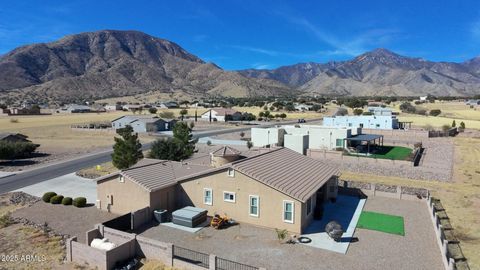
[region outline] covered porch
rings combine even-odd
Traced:
[[[356,154],[363,154],[367,155],[367,156],[371,154],[371,149],[375,149],[375,146],[379,146],[383,147],[384,137],[383,135],[371,134],[359,134],[354,136],[344,139],[344,146],[350,153],[350,149],[354,150]]]

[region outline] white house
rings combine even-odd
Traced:
[[[356,135],[361,134],[361,129],[357,128],[335,127],[328,127],[312,125],[294,125],[290,126],[284,126],[268,128],[251,128],[251,135],[253,146],[257,147],[274,146],[283,146],[305,155],[306,149],[321,149],[332,150],[345,147],[344,142],[344,138],[349,138]]]
[[[357,128],[380,129],[387,129],[389,130],[394,129],[398,129],[399,127],[398,119],[393,115],[367,115],[351,116],[342,116],[324,117],[323,122],[323,126],[330,127],[344,127]]]
[[[220,121],[225,122],[226,120],[226,116],[229,115],[232,117],[232,120],[239,120],[241,116],[241,113],[235,110],[228,108],[213,108],[208,110],[201,115],[201,119],[208,120],[216,121]]]
[[[369,107],[368,106],[367,111],[373,114],[374,115],[380,115],[391,116],[392,114],[392,110],[390,108],[378,107]]]

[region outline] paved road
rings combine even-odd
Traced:
[[[86,156],[47,165],[10,176],[0,178],[0,194],[18,189],[45,181],[54,178],[75,172],[83,168],[90,167],[106,162],[110,161],[112,150],[108,150],[102,152],[90,154]],[[248,130],[253,127],[267,127],[282,124],[292,124],[297,122],[295,121],[288,121],[284,122],[272,122],[260,125],[255,125],[237,128],[194,132],[193,135],[196,138],[206,137]],[[150,148],[151,142],[143,145],[144,150]]]

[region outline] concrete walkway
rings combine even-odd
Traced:
[[[322,219],[313,221],[306,229],[305,234],[301,235],[312,239],[312,242],[305,244],[312,247],[324,249],[339,253],[346,254],[354,233],[361,213],[367,199],[360,199],[356,197],[343,195],[339,195],[336,202],[334,203],[329,202],[324,205],[324,213]],[[328,236],[328,235],[325,231],[325,225],[331,221],[337,221],[345,231],[340,241],[336,242]]]
[[[95,203],[97,198],[96,191],[96,182],[90,179],[84,178],[77,176],[74,172],[66,175],[55,178],[32,185],[16,190],[17,191],[22,191],[31,195],[39,197],[42,197],[45,192],[52,191],[62,195],[74,198],[77,197],[84,197],[87,199],[87,203]]]

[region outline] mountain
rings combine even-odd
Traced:
[[[103,31],[82,33],[65,37],[55,42],[35,44],[20,47],[0,57],[0,93],[4,98],[25,99],[40,101],[73,102],[81,100],[132,95],[155,91],[163,93],[183,92],[190,96],[201,97],[208,95],[241,96],[266,96],[286,94],[290,92],[290,88],[276,81],[265,79],[248,78],[236,72],[228,72],[211,63],[207,63],[186,51],[175,43],[136,31],[103,30]]]
[[[379,95],[417,96],[430,94],[440,96],[466,96],[480,93],[480,57],[461,63],[437,62],[428,61],[420,58],[414,58],[402,56],[385,49],[377,49],[358,56],[351,60],[324,64],[312,63],[305,63],[282,67],[272,70],[243,70],[239,72],[245,76],[255,78],[266,78],[275,80],[296,88],[301,93],[310,95],[315,94],[346,95],[364,96]]]

